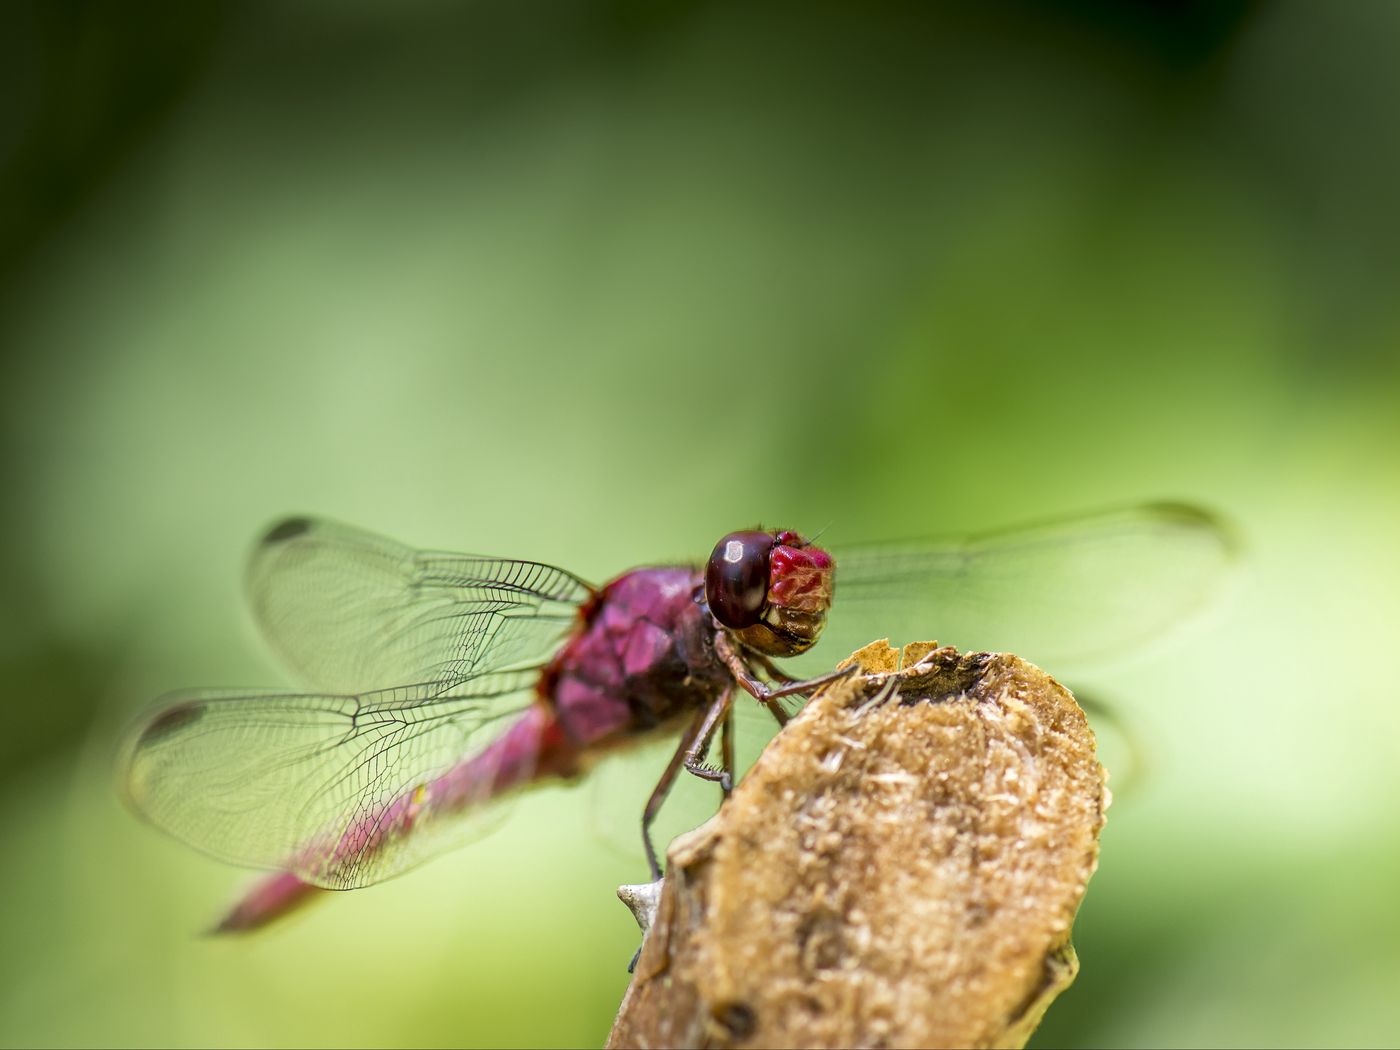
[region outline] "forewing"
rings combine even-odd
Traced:
[[[590,586],[564,570],[533,562],[477,556],[418,551],[361,530],[322,520],[294,517],[271,528],[254,551],[247,574],[250,600],[258,625],[272,647],[309,688],[339,694],[434,682],[443,690],[476,674],[541,661],[571,624],[578,605],[592,594]]]
[[[833,606],[822,639],[800,667],[814,672],[870,641],[887,636],[894,644],[931,639],[966,649],[1014,652],[1045,664],[1081,663],[1127,652],[1165,632],[1200,608],[1224,577],[1236,551],[1231,533],[1217,518],[1193,507],[1170,504],[1151,504],[987,534],[834,552],[836,570]]]
[[[156,826],[213,856],[236,864],[290,870],[314,885],[343,889],[381,881],[469,838],[482,829],[470,818],[498,794],[502,733],[529,723],[531,692],[537,673],[525,670],[481,676],[441,695],[425,684],[352,696],[291,694],[269,691],[177,693],[132,733],[122,757],[127,795],[133,807]],[[511,753],[513,783],[529,782],[529,748],[517,729]]]

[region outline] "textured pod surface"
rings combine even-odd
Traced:
[[[660,906],[609,1041],[609,1046],[1021,1046],[1078,968],[1069,939],[1072,921],[1095,865],[1108,795],[1087,720],[1069,692],[1043,671],[1009,654],[963,654],[924,642],[899,651],[877,642],[855,654],[865,675],[840,681],[817,695],[771,744],[715,819],[672,844]]]

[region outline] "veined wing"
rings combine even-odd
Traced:
[[[420,685],[352,696],[290,694],[269,690],[233,692],[195,691],[174,694],[130,736],[121,758],[128,802],[147,820],[176,837],[222,860],[250,866],[290,870],[309,883],[342,890],[386,879],[480,832],[470,817],[486,802],[531,779],[547,712],[529,701],[537,672],[522,670],[481,676],[442,694],[434,686]]]
[[[540,661],[570,625],[578,606],[593,593],[588,584],[563,570],[535,562],[415,550],[361,530],[322,520],[292,517],[269,529],[254,551],[247,574],[250,600],[259,628],[280,657],[310,688],[340,694],[436,681],[442,690],[483,672]]]
[[[1228,527],[1206,511],[1178,504],[1149,504],[1003,531],[835,552],[836,571],[833,607],[810,666],[827,665],[865,643],[886,636],[895,644],[932,638],[967,649],[1012,651],[1035,661],[1072,663],[1114,656],[1157,637],[1201,607],[1226,574],[1237,548]]]

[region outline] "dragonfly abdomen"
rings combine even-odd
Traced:
[[[326,889],[352,877],[357,866],[373,862],[374,855],[407,839],[421,819],[441,820],[458,818],[513,790],[543,780],[574,777],[580,770],[578,748],[567,738],[550,706],[538,703],[527,708],[515,722],[485,748],[436,777],[403,794],[379,811],[342,831],[334,845],[328,849],[312,845],[291,865],[300,872],[314,871]],[[255,931],[319,895],[323,887],[308,881],[291,869],[266,876],[247,891],[214,930],[221,933]]]

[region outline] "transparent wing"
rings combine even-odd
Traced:
[[[1150,504],[991,533],[834,552],[836,572],[832,611],[820,642],[798,667],[811,672],[831,664],[865,643],[886,636],[895,644],[931,638],[967,649],[1010,651],[1044,663],[1080,663],[1123,653],[1162,634],[1201,606],[1224,577],[1236,551],[1230,531],[1211,514],[1185,505]]]
[[[277,653],[309,688],[340,694],[434,681],[444,689],[482,672],[540,661],[570,625],[578,605],[594,593],[587,583],[560,569],[528,561],[418,551],[363,531],[327,521],[296,517],[279,523],[264,536],[253,553],[248,572],[250,600],[259,628]]]
[[[442,695],[430,684],[352,695],[306,695],[264,691],[176,693],[130,736],[122,760],[128,802],[151,823],[209,854],[236,864],[290,870],[313,884],[341,890],[383,880],[478,834],[482,828],[468,817],[532,778],[547,711],[529,702],[537,671],[523,670],[480,676]]]

